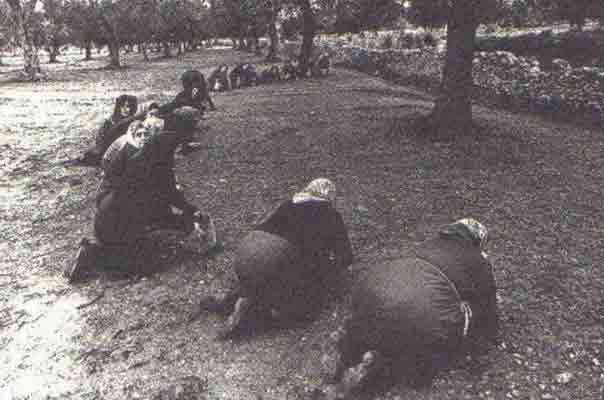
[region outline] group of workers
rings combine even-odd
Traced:
[[[207,102],[211,109],[215,106],[207,94],[205,78],[200,71],[191,70],[184,73],[181,78],[183,89],[173,100],[163,105],[151,103],[139,108],[136,96],[122,95],[116,99],[113,116],[105,121],[99,131],[94,145],[80,157],[67,161],[68,165],[98,166],[103,170],[102,178],[96,193],[96,210],[94,218],[94,240],[83,238],[74,262],[67,266],[64,273],[70,282],[78,281],[88,271],[103,267],[143,264],[148,232],[160,229],[176,230],[188,235],[194,235],[211,250],[217,245],[215,226],[210,216],[188,202],[178,184],[174,172],[176,150],[188,155],[195,147],[194,136]]]
[[[465,217],[447,226],[434,237],[397,260],[372,265],[358,281],[352,292],[349,317],[333,338],[336,351],[331,376],[336,384],[329,386],[333,398],[344,398],[364,385],[386,366],[394,369],[404,360],[407,369],[429,376],[461,342],[481,336],[496,337],[498,326],[493,271],[483,251],[487,230],[480,222]],[[63,272],[71,283],[80,280],[88,270],[106,266],[124,266],[144,260],[144,245],[147,233],[157,229],[169,229],[195,236],[209,251],[218,245],[213,219],[187,201],[177,184],[174,172],[174,157],[179,148],[186,154],[194,147],[194,133],[206,107],[214,108],[208,89],[223,90],[250,83],[255,73],[253,65],[244,62],[228,73],[228,66],[219,66],[210,77],[209,85],[199,71],[187,71],[182,76],[183,91],[167,104],[150,103],[140,111],[135,96],[124,95],[117,97],[113,115],[101,126],[95,145],[73,164],[101,166],[103,174],[97,193],[94,226],[95,239],[82,239],[76,258]],[[353,261],[352,248],[343,218],[334,206],[337,186],[328,178],[316,178],[280,205],[250,231],[238,245],[232,267],[238,275],[239,285],[222,298],[209,297],[200,302],[205,309],[226,314],[227,320],[217,337],[229,338],[258,321],[304,318],[324,304],[318,299],[338,285]],[[272,68],[272,73],[282,78],[285,68]]]
[[[302,77],[312,76],[313,77],[323,77],[329,74],[331,67],[331,61],[328,53],[321,53],[316,59],[311,61],[307,73],[304,75],[296,63],[290,60],[284,60],[281,65],[273,64],[266,67],[260,72],[253,63],[246,62],[238,64],[232,68],[225,64],[223,64],[213,70],[208,78],[208,87],[210,91],[224,91],[264,84],[282,81],[290,81]]]

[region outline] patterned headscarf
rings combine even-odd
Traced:
[[[488,230],[483,224],[472,218],[464,218],[458,220],[451,224],[443,228],[440,232],[441,235],[450,236],[457,236],[469,240],[478,245],[482,248],[488,240]]]
[[[295,194],[292,199],[294,203],[299,203],[307,201],[325,201],[334,202],[336,195],[336,188],[333,182],[326,178],[317,178],[312,181],[306,186],[304,190]]]
[[[161,119],[153,115],[149,115],[144,121],[143,123],[144,127],[150,131],[151,135],[156,135],[160,133],[163,129],[164,127],[164,120]]]
[[[127,140],[127,142],[134,146],[134,147],[138,148],[142,147],[141,142],[136,139],[135,134],[140,128],[145,128],[143,122],[139,120],[134,120],[129,126],[126,134]]]

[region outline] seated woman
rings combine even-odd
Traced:
[[[188,235],[193,233],[211,249],[216,243],[216,237],[212,219],[186,201],[182,192],[177,188],[173,169],[174,150],[186,136],[186,132],[196,125],[200,113],[187,110],[176,110],[169,119],[170,125],[175,131],[164,130],[164,121],[154,116],[149,116],[143,121],[134,121],[130,126],[127,133],[112,144],[103,157],[102,166],[104,173],[102,181],[97,192],[94,226],[96,241],[83,238],[75,261],[65,269],[64,274],[71,283],[81,278],[82,272],[97,266],[101,260],[107,261],[117,258],[119,262],[136,262],[140,257],[137,251],[149,230],[164,229],[180,231]]]
[[[228,75],[229,73],[227,64],[223,64],[213,70],[213,71],[208,78],[209,91],[217,91],[217,92],[229,90],[229,84]]]
[[[285,81],[288,81],[297,79],[297,68],[291,60],[284,60],[283,64],[281,67],[281,79]]]
[[[327,76],[330,72],[331,66],[331,62],[329,54],[323,51],[315,61],[312,66],[311,72],[312,76],[316,77],[320,77]]]
[[[207,102],[211,110],[216,110],[215,105],[210,96],[206,80],[203,74],[197,70],[187,70],[182,74],[181,79],[183,90],[177,94],[172,101],[160,107],[160,114],[165,114],[181,107],[192,107],[197,109],[202,112],[205,111],[204,103]]]
[[[231,89],[236,89],[242,87],[249,87],[253,86],[257,84],[258,75],[256,69],[254,65],[246,62],[247,63],[241,63],[234,67],[229,74],[229,78],[231,83]]]
[[[215,110],[216,108],[210,96],[207,83],[205,77],[200,71],[194,70],[188,70],[182,74],[181,79],[183,90],[177,94],[175,98],[170,102],[159,107],[158,114],[161,117],[169,114],[174,110],[181,107],[191,107],[196,109],[203,113],[206,109],[203,103],[207,102],[211,110]],[[183,141],[181,150],[183,154],[187,154],[200,146],[194,139],[194,130],[190,130],[190,136]]]
[[[346,227],[341,216],[332,204],[335,198],[335,185],[328,179],[320,178],[314,180],[302,191],[283,203],[241,241],[236,252],[233,267],[238,277],[239,287],[220,301],[210,297],[203,306],[218,312],[229,312],[234,308],[224,327],[217,336],[223,340],[238,331],[244,322],[251,322],[256,317],[270,317],[282,320],[302,320],[318,310],[327,296],[337,288],[347,266],[352,263],[353,255]]]
[[[258,80],[260,84],[267,84],[279,81],[281,80],[279,66],[277,65],[272,65],[261,72],[259,77]]]
[[[95,141],[95,145],[89,149],[79,158],[67,161],[67,164],[73,165],[90,166],[99,166],[103,155],[112,142],[125,133],[137,110],[138,102],[136,97],[131,95],[123,94],[116,98],[113,114],[110,118],[105,120],[98,132]]]

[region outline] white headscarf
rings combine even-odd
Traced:
[[[151,135],[156,135],[160,133],[163,129],[164,127],[164,120],[161,119],[154,115],[149,115],[143,122],[144,127],[150,131]]]
[[[317,178],[312,181],[306,186],[304,190],[295,194],[292,199],[294,203],[300,203],[308,201],[323,201],[334,202],[336,195],[336,188],[333,182],[326,178]]]
[[[130,144],[137,148],[143,147],[140,141],[136,139],[135,134],[138,129],[143,128],[144,128],[143,122],[139,120],[134,120],[129,126],[126,135],[126,141]]]
[[[464,218],[458,220],[451,224],[443,228],[440,232],[443,235],[453,235],[468,239],[476,243],[482,248],[488,238],[488,230],[483,224],[472,218]]]

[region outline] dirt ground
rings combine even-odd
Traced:
[[[123,91],[145,100],[166,101],[179,90],[178,75],[190,67],[208,72],[214,65],[256,58],[230,50],[204,50],[178,58],[142,63],[135,54],[127,58],[128,68],[118,71],[100,69],[105,60],[53,67],[50,81],[32,84],[10,82],[9,67],[0,68],[0,168],[0,254],[0,399],[149,399],[180,378],[195,377],[209,399],[297,399],[305,389],[319,384],[322,344],[341,318],[342,304],[333,305],[312,322],[287,329],[270,329],[236,341],[217,342],[212,339],[223,318],[197,310],[200,297],[227,289],[234,279],[229,269],[234,246],[259,216],[318,176],[330,177],[338,186],[337,206],[348,225],[355,255],[353,273],[383,258],[396,255],[400,248],[433,234],[441,226],[460,217],[473,216],[490,228],[489,254],[495,268],[503,329],[501,345],[486,353],[461,359],[451,370],[440,372],[431,388],[414,390],[401,384],[375,396],[384,399],[522,399],[539,400],[602,399],[604,350],[604,242],[603,217],[604,139],[601,131],[554,123],[537,117],[478,107],[474,110],[480,132],[453,143],[435,143],[415,135],[411,128],[414,118],[431,110],[432,97],[409,87],[391,87],[382,80],[339,68],[330,77],[236,90],[213,96],[218,110],[208,113],[199,136],[203,150],[178,159],[177,173],[189,199],[214,217],[226,251],[212,258],[197,255],[188,244],[168,234],[154,236],[156,263],[146,276],[122,277],[103,275],[71,287],[61,277],[62,267],[73,259],[80,238],[91,235],[95,192],[101,174],[93,169],[63,167],[59,162],[82,152],[93,142],[96,128],[111,113],[113,99]]]

